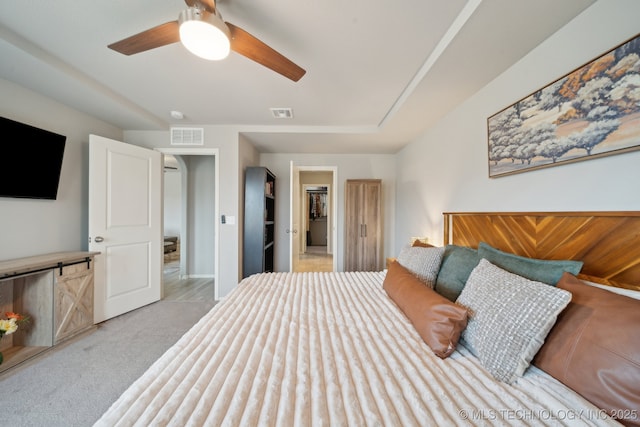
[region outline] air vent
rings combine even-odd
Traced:
[[[293,113],[291,108],[270,108],[271,111],[274,118],[283,119],[288,119],[293,118]]]
[[[189,145],[196,145],[200,146],[204,144],[204,128],[173,127],[171,129],[171,145],[178,145],[182,146]]]

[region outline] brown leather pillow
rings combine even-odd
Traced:
[[[411,246],[414,247],[435,247],[435,246],[417,239],[415,240],[414,240]]]
[[[569,273],[564,273],[556,287],[572,292],[572,300],[567,307],[558,317],[557,321],[533,361],[534,365],[548,373],[626,425],[640,425],[640,301],[586,284]]]
[[[390,263],[383,285],[383,287],[390,297],[399,307],[411,322],[421,337],[437,356],[444,359],[450,355],[455,349],[461,334],[467,323],[467,312],[465,308],[453,303],[426,286],[408,270],[396,261]]]

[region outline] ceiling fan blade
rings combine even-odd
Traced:
[[[124,39],[108,45],[109,48],[123,54],[128,55],[135,54],[180,41],[179,32],[179,25],[177,20],[165,23]]]
[[[306,71],[261,41],[244,30],[232,24],[225,22],[229,28],[231,35],[231,49],[236,52],[288,78],[296,82],[306,73]]]
[[[188,7],[194,7],[201,6],[207,11],[210,13],[215,13],[216,6],[215,5],[215,1],[213,0],[185,0],[185,4],[186,3]]]
[[[193,7],[194,7],[198,4],[200,4],[204,9],[210,13],[215,13],[216,8],[215,1],[216,0],[185,0],[188,6]]]

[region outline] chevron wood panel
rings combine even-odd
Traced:
[[[579,277],[593,282],[640,291],[640,212],[533,212],[511,213],[444,213],[445,221],[445,237],[444,242],[476,248],[481,241],[504,251],[523,256],[542,259],[565,259],[582,260],[584,265]]]

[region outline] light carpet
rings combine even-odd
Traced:
[[[0,375],[0,388],[2,394],[1,423],[8,426],[84,427],[92,425],[127,388],[137,378],[207,312],[215,305],[214,301],[160,301],[98,324],[97,329],[70,340]]]

